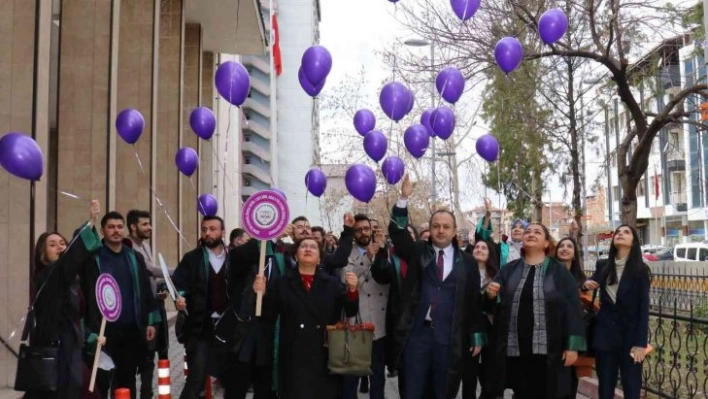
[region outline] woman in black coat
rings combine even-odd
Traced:
[[[71,244],[67,246],[67,240],[57,232],[44,232],[38,239],[35,249],[34,261],[35,269],[34,289],[35,293],[34,313],[36,324],[30,335],[30,341],[33,346],[44,347],[55,346],[59,347],[58,364],[58,388],[57,392],[35,391],[26,392],[25,399],[39,398],[48,399],[80,398],[83,381],[83,366],[81,350],[83,342],[80,319],[80,310],[82,297],[77,278],[81,267],[86,264],[85,260],[91,256],[91,252],[99,247],[100,240],[93,227],[101,207],[97,201],[92,201],[90,211],[90,220],[79,229],[79,233]]]
[[[642,382],[642,363],[645,357],[648,340],[650,269],[643,261],[638,235],[635,229],[627,225],[622,225],[615,230],[607,261],[598,261],[594,275],[584,284],[584,288],[590,290],[600,288],[600,309],[597,315],[592,345],[595,350],[596,368],[599,384],[599,399],[613,399],[618,371],[620,372],[623,392],[626,399],[639,399]]]
[[[272,279],[266,286],[265,276],[257,275],[253,287],[255,292],[264,292],[262,316],[274,319],[280,315],[279,358],[279,380],[280,397],[284,399],[333,399],[341,396],[341,384],[340,377],[329,373],[328,366],[328,350],[326,346],[326,326],[335,324],[342,319],[344,313],[349,317],[354,317],[358,312],[358,295],[357,286],[358,280],[355,274],[350,272],[345,273],[346,287],[341,281],[319,268],[321,252],[319,245],[314,239],[308,237],[303,239],[296,244],[295,258],[298,268],[288,270],[284,277]]]
[[[495,376],[505,376],[507,386],[511,386],[516,399],[554,399],[569,395],[571,388],[570,368],[577,359],[578,352],[586,349],[584,325],[577,284],[564,265],[549,257],[553,252],[552,239],[547,227],[535,223],[527,226],[523,234],[523,246],[520,259],[510,262],[502,268],[493,281],[487,286],[486,294],[492,303],[498,302],[498,312],[494,322],[498,333],[494,358]],[[499,393],[504,385],[491,390]],[[498,378],[491,382],[501,383],[504,378]]]

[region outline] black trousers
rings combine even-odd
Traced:
[[[596,351],[596,369],[599,385],[599,399],[610,399],[614,398],[614,392],[617,381],[618,370],[621,377],[622,387],[625,399],[639,399],[642,385],[642,363],[634,363],[634,360],[629,356],[630,348],[613,351]]]
[[[250,385],[253,385],[253,399],[273,399],[277,398],[276,394],[272,391],[272,365],[257,365],[254,359],[247,363],[239,361],[233,355],[224,371],[229,376],[225,376],[222,380],[225,388],[229,388],[229,396],[225,395],[225,399],[245,399]]]
[[[106,344],[105,351],[112,359],[115,365],[109,385],[107,382],[108,378],[103,377],[109,373],[102,372],[102,378],[97,378],[97,388],[104,398],[108,398],[110,391],[111,397],[117,388],[126,388],[130,390],[132,399],[136,399],[136,372],[143,361],[146,348],[146,339],[143,331],[134,326],[126,327],[110,325],[106,333]]]
[[[493,348],[488,345],[483,347],[480,355],[472,358],[471,353],[464,354],[463,362],[462,385],[462,399],[477,399],[477,382],[481,387],[481,394],[480,399],[493,399],[497,397],[493,391],[488,383],[494,377],[490,376]]]
[[[523,355],[519,357],[506,357],[507,371],[506,369],[507,381],[511,381],[511,386],[514,392],[514,399],[547,399],[547,357],[544,355]]]

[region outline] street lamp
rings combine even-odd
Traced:
[[[404,45],[411,47],[423,47],[430,46],[431,78],[430,95],[431,101],[431,108],[435,108],[435,78],[434,65],[435,67],[434,58],[434,43],[425,39],[419,38],[415,38],[411,39],[404,40]],[[437,191],[435,179],[435,169],[436,147],[435,138],[433,137],[431,141],[431,196],[431,203],[435,205],[437,197]]]
[[[452,156],[456,155],[456,151],[451,151],[449,152],[440,152],[437,154],[441,157],[449,157],[447,162],[449,169],[449,181],[450,203],[450,209],[454,212],[454,208],[453,185],[453,173]]]

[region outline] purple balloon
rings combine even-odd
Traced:
[[[39,146],[32,137],[18,132],[14,132],[4,135],[0,140],[0,165],[10,173],[20,178],[33,181],[39,180],[43,173],[43,155]]]
[[[520,64],[524,55],[523,47],[519,40],[513,37],[504,37],[499,41],[495,47],[494,53],[496,61],[502,71],[506,74],[508,74],[515,70]]]
[[[273,187],[269,189],[270,190],[280,195],[287,201],[287,197],[284,191],[283,191],[277,188]]]
[[[568,27],[568,19],[565,13],[559,8],[551,9],[543,13],[539,20],[538,27],[539,34],[543,42],[549,45],[554,43],[563,37]]]
[[[233,105],[238,106],[242,105],[245,101],[250,91],[251,85],[250,77],[247,70],[241,63],[233,61],[227,61],[220,64],[215,75],[215,84],[218,92],[224,99]]]
[[[381,91],[380,96],[380,105],[385,114],[391,119],[397,122],[401,120],[406,114],[410,105],[412,96],[407,88],[402,84],[398,82],[390,82],[385,85]]]
[[[455,116],[453,111],[449,108],[445,106],[441,106],[432,113],[430,120],[431,127],[437,137],[446,140],[452,135],[455,127]]]
[[[381,160],[385,156],[387,149],[387,140],[384,134],[380,131],[372,130],[364,137],[363,143],[364,149],[368,156],[377,162]]]
[[[459,19],[465,21],[473,17],[475,13],[476,13],[480,6],[481,0],[450,0],[451,5],[453,10]]]
[[[376,177],[374,171],[368,166],[361,164],[353,164],[347,171],[345,177],[345,184],[350,194],[358,200],[367,204],[372,199],[375,193],[376,185]]]
[[[311,168],[307,173],[305,177],[305,184],[307,189],[310,193],[316,197],[320,197],[324,192],[326,188],[327,184],[327,180],[325,175],[321,169],[317,168]]]
[[[436,88],[440,95],[448,102],[453,104],[457,102],[463,93],[465,85],[465,79],[461,72],[456,67],[446,67],[439,72],[436,79]]]
[[[122,111],[117,116],[115,124],[117,131],[121,138],[129,144],[133,144],[139,140],[144,128],[144,119],[141,113],[134,109],[129,108]]]
[[[308,48],[303,54],[301,63],[304,74],[309,82],[316,86],[323,82],[326,78],[331,70],[332,66],[332,59],[331,55],[327,49],[319,44]]]
[[[376,122],[376,118],[374,114],[371,110],[367,109],[360,109],[355,113],[354,118],[354,124],[355,128],[360,135],[364,136],[375,128]]]
[[[499,147],[498,142],[495,137],[490,134],[485,134],[478,139],[476,143],[476,150],[479,155],[484,159],[489,162],[493,162],[497,159],[499,152]]]
[[[313,85],[306,77],[304,73],[302,66],[298,72],[298,78],[301,86],[306,93],[311,97],[315,98],[320,93],[324,86],[327,80],[324,80],[317,85]]]
[[[409,97],[408,104],[406,111],[406,115],[408,115],[412,110],[414,106],[415,102],[415,97],[412,91],[410,90],[408,90]]]
[[[216,126],[216,121],[214,113],[208,107],[196,107],[190,115],[190,125],[193,131],[201,138],[208,141],[214,134]]]
[[[197,168],[198,167],[199,159],[197,152],[193,149],[189,147],[181,147],[178,151],[175,157],[175,162],[180,172],[189,177],[193,175]]]
[[[197,208],[200,214],[204,216],[216,216],[218,209],[218,203],[216,198],[211,194],[204,194],[199,196],[197,202]]]
[[[411,155],[418,159],[423,156],[429,145],[430,141],[430,137],[425,127],[420,124],[413,124],[404,132],[404,142],[405,146]]]
[[[388,156],[384,161],[382,165],[382,173],[385,178],[389,184],[395,184],[400,181],[404,174],[405,168],[404,163],[399,157],[395,156]]]
[[[427,130],[430,136],[431,137],[435,137],[435,133],[432,129],[431,122],[431,117],[434,112],[437,109],[433,108],[429,108],[424,111],[422,115],[421,114],[420,122]]]

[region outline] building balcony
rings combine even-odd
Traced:
[[[687,211],[687,193],[684,191],[680,192],[671,192],[670,195],[671,202],[674,206],[679,212],[683,212]]]
[[[251,72],[251,68],[259,69],[258,70],[267,75],[271,74],[270,73],[270,64],[262,58],[255,56],[243,56],[242,61],[243,65]]]
[[[253,176],[253,178],[260,180],[263,183],[268,186],[272,185],[271,184],[271,180],[270,175],[268,171],[256,166],[249,164],[244,164],[242,167],[242,173]]]
[[[202,28],[202,37],[204,49],[215,53],[250,55],[262,55],[267,53],[267,37],[259,0],[211,0],[207,1],[199,0],[186,0],[185,9],[186,23],[199,23]]]
[[[251,142],[243,142],[241,147],[242,153],[250,153],[261,159],[265,162],[271,162],[271,155],[270,151],[263,148]]]
[[[685,171],[685,152],[682,148],[678,148],[670,147],[666,153],[667,161],[667,167],[670,173],[671,172]]]
[[[258,79],[253,79],[252,77],[251,82],[251,90],[255,90],[267,97],[270,97],[270,85]]]
[[[258,135],[267,140],[271,141],[271,133],[269,129],[261,124],[252,120],[248,120],[246,124],[244,124],[243,129],[246,131],[250,131]]]
[[[251,186],[243,186],[241,189],[241,195],[243,196],[247,196],[249,197],[256,194],[259,190]]]
[[[265,118],[269,119],[271,116],[270,107],[266,106],[251,98],[247,98],[243,105],[244,112],[254,111],[260,114]]]

